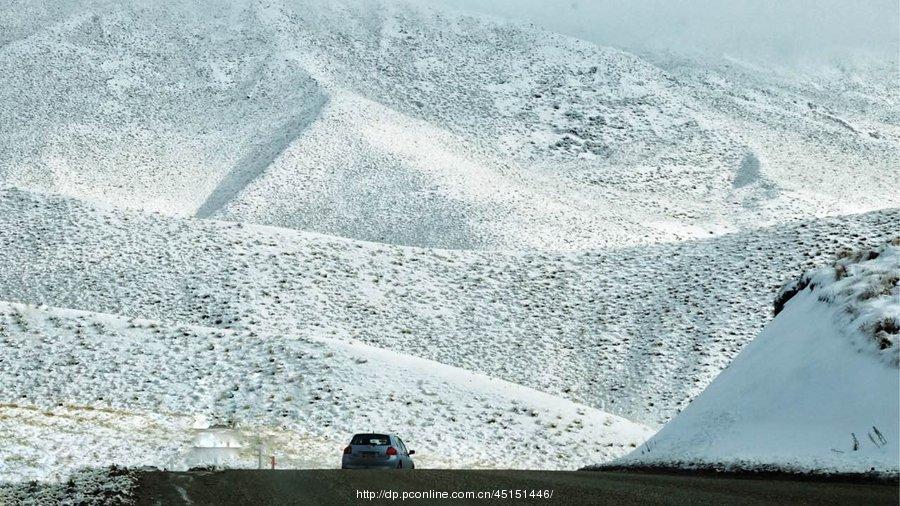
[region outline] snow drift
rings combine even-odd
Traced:
[[[900,389],[898,385],[898,323],[900,319],[900,238],[879,249],[854,253],[845,252],[833,266],[810,271],[784,289],[775,307],[784,309],[711,385],[691,405],[644,445],[620,462],[630,465],[712,465],[730,467],[772,466],[803,471],[897,473],[900,450],[898,428]]]

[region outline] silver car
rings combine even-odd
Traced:
[[[411,457],[416,451],[406,449],[406,444],[397,436],[392,434],[362,433],[353,436],[348,446],[344,449],[342,459],[342,469],[370,469],[374,468],[393,469],[414,469],[415,465]]]

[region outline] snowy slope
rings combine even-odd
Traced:
[[[283,467],[336,467],[349,435],[361,429],[399,431],[416,452],[419,466],[571,468],[621,455],[643,442],[653,431],[616,416],[528,388],[434,362],[355,343],[177,325],[70,310],[0,303],[0,384],[8,385],[0,395],[0,463],[0,481],[59,478],[81,466],[140,465],[181,468],[189,464],[194,417],[236,422],[248,443],[240,460],[230,465],[255,467],[260,439]]]
[[[688,405],[771,320],[771,300],[788,273],[824,265],[838,248],[868,248],[897,236],[900,122],[896,67],[890,63],[778,69],[738,60],[624,52],[509,21],[447,10],[421,0],[226,0],[211,6],[195,0],[149,3],[136,0],[14,0],[0,18],[0,366],[0,436],[15,441],[11,450],[0,445],[0,480],[54,477],[88,461],[181,466],[195,414],[238,419],[250,439],[264,437],[290,466],[331,466],[347,435],[371,424],[402,431],[427,466],[571,468],[620,456]]]
[[[900,175],[890,161],[898,157],[897,100],[890,68],[804,78],[741,65],[639,56],[500,20],[443,11],[420,2],[343,0],[330,2],[230,1],[213,10],[189,0],[165,3],[84,1],[78,7],[45,0],[14,8],[3,25],[14,27],[0,54],[0,180],[16,186],[138,209],[289,227],[378,242],[447,248],[569,250],[694,238],[778,223],[787,219],[867,211],[900,205],[888,184]]]
[[[771,298],[788,273],[826,261],[837,248],[886,240],[896,232],[897,211],[790,224],[778,228],[699,241],[638,248],[558,254],[508,254],[408,248],[353,241],[287,230],[92,208],[76,201],[9,190],[0,192],[0,236],[6,252],[0,259],[0,299],[156,319],[175,323],[358,340],[527,385],[651,425],[660,425],[703,388],[771,318]]]
[[[815,202],[822,214],[859,212],[879,206],[883,195],[870,191],[871,186],[892,185],[900,176],[900,168],[888,161],[897,158],[900,144],[900,106],[893,88],[900,71],[892,62],[847,62],[836,66],[809,65],[794,69],[760,67],[737,59],[695,61],[678,58],[650,58],[672,75],[704,110],[711,125],[724,132],[728,132],[748,148],[744,161],[754,161],[757,166],[748,171],[745,162],[736,167],[733,181],[734,195],[747,208],[762,210],[787,205],[776,194],[804,202],[801,207]]]
[[[119,9],[113,2],[85,3],[78,9],[0,48],[3,85],[0,89],[0,178],[15,184],[125,206],[178,214],[192,213],[231,183],[261,171],[295,135],[311,121],[326,98],[313,79],[295,65],[266,53],[267,41],[259,29],[240,23],[241,5],[223,5],[212,17],[187,4],[161,7],[133,5]],[[34,2],[7,14],[29,20],[33,6],[57,2]]]
[[[744,467],[762,466],[821,471],[897,473],[900,466],[900,343],[898,339],[900,316],[900,239],[888,246],[847,256],[834,265],[807,274],[788,289],[800,291],[788,300],[783,310],[702,394],[646,444],[619,462],[626,464],[685,465],[689,466],[718,465]]]

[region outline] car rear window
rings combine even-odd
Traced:
[[[382,446],[390,444],[389,437],[388,435],[380,434],[358,434],[352,437],[350,445],[369,445]]]

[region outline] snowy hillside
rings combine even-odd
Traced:
[[[516,382],[618,414],[652,426],[660,425],[703,389],[771,317],[771,298],[788,273],[826,262],[837,249],[861,243],[881,244],[895,233],[900,211],[889,211],[806,222],[706,240],[636,248],[568,253],[495,253],[422,249],[359,242],[287,230],[201,220],[180,220],[151,214],[95,209],[73,200],[9,190],[0,192],[0,236],[6,252],[0,259],[0,299],[156,319],[168,322],[271,333],[353,339]]]
[[[396,430],[417,450],[421,466],[570,468],[617,458],[641,446],[662,425],[660,447],[671,427],[708,425],[694,409],[747,367],[731,360],[760,353],[786,329],[797,329],[795,354],[828,329],[828,345],[815,347],[816,359],[861,381],[897,370],[893,327],[829,326],[865,269],[890,268],[896,247],[867,262],[846,264],[840,281],[814,280],[772,321],[771,299],[791,274],[828,265],[835,250],[873,248],[896,237],[900,220],[900,111],[896,65],[881,61],[789,68],[721,56],[623,50],[540,30],[534,25],[448,9],[444,0],[223,0],[213,8],[200,1],[11,0],[0,15],[0,442],[0,480],[57,479],[83,463],[185,467],[195,418],[236,420],[245,440],[270,446],[286,467],[333,466],[348,435],[361,430]],[[889,444],[847,455],[831,433],[810,431],[796,448],[800,466],[819,458],[812,442],[837,450],[821,465],[856,469],[879,460],[897,439],[881,419],[820,427],[866,438],[865,424],[877,425]],[[833,363],[841,346],[865,346],[870,333],[891,346]],[[860,319],[895,306],[856,305]],[[875,398],[859,397],[859,414],[874,414]],[[256,454],[246,450],[234,464],[256,466]],[[808,378],[830,381],[829,370],[810,369]],[[672,439],[671,455],[689,455]]]
[[[0,303],[0,384],[9,385],[0,404],[0,458],[5,463],[4,480],[60,478],[80,466],[111,464],[184,468],[191,449],[195,415],[202,415],[223,421],[237,421],[248,442],[241,460],[231,464],[256,467],[258,439],[268,446],[282,467],[336,467],[348,434],[364,429],[399,430],[416,450],[419,464],[428,467],[542,467],[571,468],[625,454],[652,434],[650,428],[534,390],[429,361],[350,342],[297,338],[191,326],[166,326],[150,320],[127,319],[102,314]]]
[[[379,242],[447,248],[568,250],[693,238],[780,223],[785,219],[867,211],[900,205],[889,184],[898,178],[898,103],[889,69],[879,69],[803,79],[749,66],[668,59],[653,60],[504,21],[437,10],[423,3],[395,1],[230,1],[213,10],[184,0],[164,3],[83,1],[81,7],[48,7],[56,2],[29,2],[3,23],[17,28],[0,50],[0,177],[7,184],[139,209],[281,226]]]
[[[822,471],[897,473],[900,466],[900,344],[897,333],[900,326],[900,238],[878,249],[845,253],[837,263],[808,273],[788,286],[777,303],[780,313],[706,390],[644,446],[619,462],[624,464],[746,467],[763,466]]]

